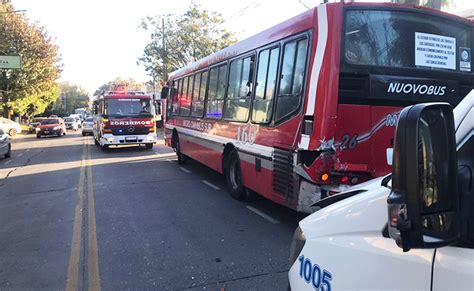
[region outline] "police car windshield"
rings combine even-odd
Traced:
[[[145,99],[131,98],[129,99],[108,99],[106,102],[106,114],[111,117],[133,116],[148,115],[152,114],[152,103],[150,99]]]

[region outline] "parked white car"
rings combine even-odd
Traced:
[[[80,124],[76,118],[69,116],[71,117],[66,117],[64,120],[66,127],[66,129],[70,129],[76,131],[78,130],[80,126],[79,126]]]
[[[20,124],[8,119],[1,117],[0,120],[0,129],[4,130],[2,131],[4,132],[11,136],[13,136],[17,134],[17,133],[21,133],[21,126]]]
[[[2,157],[9,158],[11,155],[11,144],[10,139],[6,133],[1,129],[0,130],[0,157]]]
[[[381,290],[385,289],[406,290],[474,290],[474,187],[473,183],[474,155],[474,90],[453,111],[449,105],[437,103],[418,104],[404,109],[400,113],[395,140],[392,175],[376,179],[353,187],[346,191],[315,203],[322,208],[301,221],[295,233],[290,253],[289,281],[291,290]]]

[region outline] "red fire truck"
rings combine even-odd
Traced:
[[[94,125],[93,133],[96,145],[100,146],[105,150],[111,146],[130,145],[145,145],[147,149],[152,149],[153,145],[157,142],[155,115],[155,103],[152,97],[144,94],[143,92],[127,92],[122,89],[117,91],[112,91],[102,94],[94,103],[95,110]]]
[[[276,202],[300,211],[309,212],[314,202],[345,189],[350,186],[390,172],[394,132],[400,109],[407,105],[430,101],[450,102],[454,107],[474,86],[474,75],[472,70],[473,22],[450,14],[426,8],[385,3],[332,3],[322,5],[174,72],[168,80],[167,112],[165,137],[167,144],[176,150],[179,162],[192,158],[224,174],[232,197],[244,199],[248,188]]]

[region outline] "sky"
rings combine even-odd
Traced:
[[[141,20],[149,16],[172,14],[182,14],[187,10],[192,0],[136,0],[130,1],[116,0],[11,0],[16,10],[26,10],[25,14],[30,20],[44,26],[58,46],[61,55],[62,71],[60,81],[66,81],[80,85],[92,94],[99,86],[118,77],[131,77],[140,82],[144,82],[150,79],[142,66],[137,65],[137,59],[142,55],[144,47],[150,40],[150,33],[140,28]],[[319,4],[322,0],[240,0],[236,1],[214,0],[194,0],[205,9],[220,12],[226,20],[222,25],[226,28],[237,33],[239,40],[248,37],[307,10],[307,7],[313,7]],[[474,8],[474,0],[454,0],[454,12]]]

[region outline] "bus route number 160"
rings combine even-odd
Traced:
[[[246,126],[244,127],[239,127],[237,130],[237,142],[240,143],[245,144],[247,143],[251,145],[254,144],[256,137],[257,131],[256,127]]]

